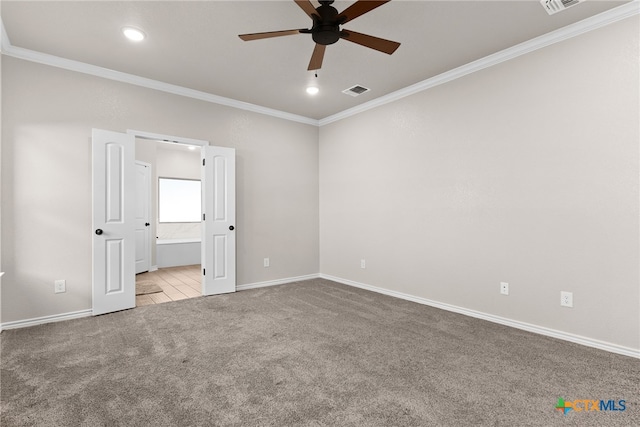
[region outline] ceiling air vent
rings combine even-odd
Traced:
[[[360,95],[370,90],[369,88],[364,87],[360,85],[356,85],[354,86],[349,88],[342,91],[344,93],[351,96],[355,97]]]
[[[540,0],[540,2],[549,15],[552,15],[584,1],[586,0]]]

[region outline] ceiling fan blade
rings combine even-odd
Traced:
[[[316,10],[312,4],[309,0],[294,0],[298,5],[309,17],[313,19],[313,14],[317,14]]]
[[[389,54],[390,56],[400,45],[400,43],[376,37],[348,30],[343,30],[341,34],[341,38],[366,47]]]
[[[300,30],[296,29],[295,30],[291,30],[275,31],[258,33],[246,34],[238,35],[242,40],[247,41],[260,39],[276,37],[283,36],[298,34],[300,33]]]
[[[359,0],[346,9],[338,15],[338,20],[345,19],[341,21],[341,25],[360,16],[390,1],[390,0],[373,1],[369,0]]]
[[[321,68],[326,47],[326,45],[316,44],[309,64],[308,69],[309,71],[313,70],[317,70]]]

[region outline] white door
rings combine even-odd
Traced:
[[[236,286],[235,189],[235,149],[218,147],[204,146],[202,150],[202,156],[204,172],[204,179],[202,183],[202,203],[203,209],[202,238],[203,295],[208,295],[235,292]]]
[[[150,267],[150,248],[151,244],[150,237],[151,172],[150,164],[144,162],[136,161],[136,188],[135,211],[135,274],[149,271]]]
[[[135,307],[135,275],[134,271],[135,257],[135,139],[133,135],[93,129],[92,136],[93,231],[93,314],[96,315]]]

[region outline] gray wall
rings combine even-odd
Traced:
[[[19,320],[89,309],[91,305],[91,160],[90,140],[92,127],[120,131],[131,129],[210,141],[212,145],[236,148],[237,226],[237,277],[238,285],[318,273],[318,128],[296,123],[15,59],[4,57],[2,65],[2,263],[6,272],[2,285],[2,322]],[[53,281],[57,279],[67,279],[67,293],[53,294]],[[263,257],[271,257],[271,268],[263,268]]]
[[[328,275],[636,349],[640,348],[639,237],[639,25],[636,17],[532,53],[432,89],[320,128],[320,216],[321,272]],[[560,290],[574,292],[574,309],[559,306]],[[499,295],[500,281],[510,282],[510,296]],[[366,259],[366,269],[360,269],[360,259]]]

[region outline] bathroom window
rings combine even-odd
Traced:
[[[168,178],[159,178],[158,190],[159,194],[158,198],[159,214],[158,218],[160,223],[176,223],[201,222],[201,181],[197,180]]]

